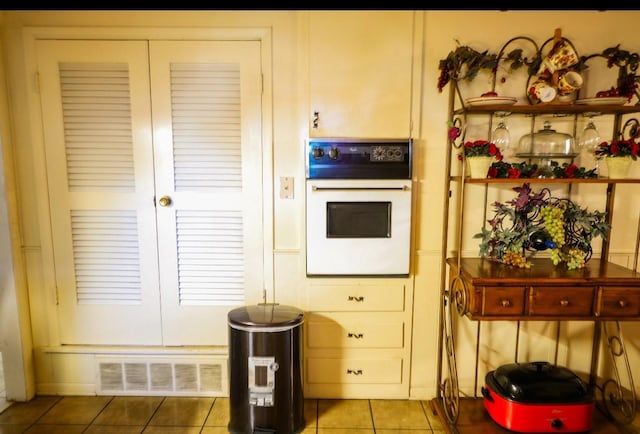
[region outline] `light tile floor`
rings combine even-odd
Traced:
[[[73,434],[77,433],[94,434],[132,434],[136,433],[155,434],[219,434],[228,432],[229,414],[229,398],[197,397],[65,396],[39,396],[30,401],[14,403],[0,414],[0,434]],[[303,402],[306,425],[302,434],[444,434],[442,426],[426,401],[410,400],[351,400],[307,399]]]

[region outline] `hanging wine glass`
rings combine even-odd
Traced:
[[[490,140],[499,148],[504,157],[508,154],[510,144],[510,133],[508,128],[505,122],[505,117],[509,115],[509,112],[496,112],[496,116],[500,119],[498,124],[492,132]]]
[[[593,154],[595,159],[595,170],[596,174],[599,174],[599,167],[600,159],[603,157],[595,153],[596,152],[601,142],[600,134],[593,120],[593,115],[589,115],[589,119],[580,136],[579,141],[579,148],[587,151]]]

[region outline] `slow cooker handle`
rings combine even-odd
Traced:
[[[486,387],[481,387],[481,392],[482,394],[488,401],[493,402],[494,402],[494,400],[490,393],[489,389],[485,388]]]

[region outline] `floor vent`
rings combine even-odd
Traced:
[[[97,357],[97,394],[110,395],[152,395],[175,396],[226,396],[228,389],[227,366],[227,359],[217,359],[209,357],[197,358],[150,358],[140,359],[134,358],[118,359],[102,357]]]

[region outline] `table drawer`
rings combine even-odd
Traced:
[[[588,317],[593,315],[593,311],[595,292],[595,288],[591,287],[567,287],[546,286],[542,287],[532,287],[529,311],[529,316],[561,316]]]
[[[623,318],[636,317],[640,316],[640,287],[605,287],[600,288],[600,297],[596,313],[600,317],[618,317]]]
[[[521,286],[515,286],[513,287],[483,287],[482,292],[482,307],[481,311],[482,315],[491,316],[505,316],[522,315],[524,310],[525,300],[525,287]]]

